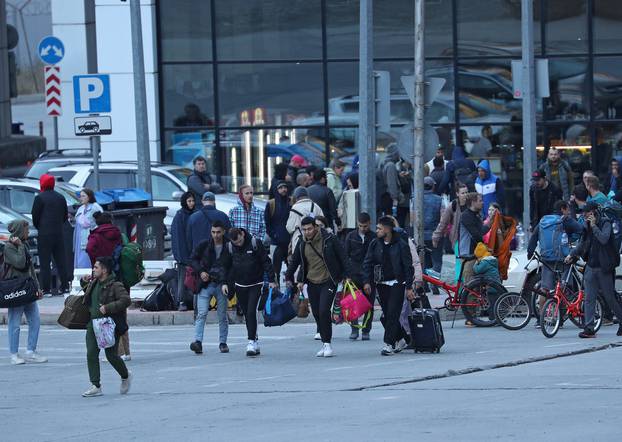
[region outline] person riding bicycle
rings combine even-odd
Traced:
[[[529,242],[527,252],[527,258],[531,260],[539,243],[540,249],[540,258],[543,263],[540,284],[542,290],[550,292],[555,289],[556,277],[554,270],[561,270],[565,276],[569,267],[564,264],[564,259],[570,252],[570,243],[569,238],[583,233],[584,227],[571,216],[569,204],[563,201],[557,201],[554,206],[554,214],[544,216],[535,227]],[[541,310],[546,300],[546,296],[540,295],[538,301]],[[539,319],[535,326],[539,328]]]
[[[614,275],[616,267],[620,264],[620,256],[614,245],[612,223],[607,217],[601,215],[598,204],[589,201],[584,208],[586,227],[578,247],[566,257],[565,263],[570,264],[581,256],[586,262],[584,277],[585,294],[584,329],[579,335],[580,338],[592,338],[597,335],[594,329],[595,317],[595,307],[600,289],[602,297],[614,313],[620,323],[616,336],[622,336],[622,307],[616,298],[614,283]]]

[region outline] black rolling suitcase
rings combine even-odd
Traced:
[[[411,333],[412,343],[415,353],[424,352],[439,353],[441,348],[445,342],[439,312],[434,309],[430,309],[416,308],[413,304],[413,312],[408,318]]]

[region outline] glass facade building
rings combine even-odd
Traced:
[[[334,156],[350,161],[356,153],[358,114],[358,58],[359,0],[158,0],[157,6],[160,118],[163,159],[186,165],[199,153],[207,157],[210,169],[231,192],[244,183],[251,183],[260,191],[268,191],[273,165],[298,152],[315,165],[326,165]],[[439,142],[449,154],[454,144],[464,144],[468,151],[488,140],[493,169],[505,182],[507,211],[518,216],[522,209],[522,102],[513,98],[511,62],[521,58],[521,0],[426,0],[426,76],[444,78],[445,85],[425,117],[437,133]],[[558,146],[578,178],[586,168],[605,176],[611,158],[621,149],[622,119],[622,9],[618,0],[536,0],[534,9],[536,57],[549,59],[550,97],[537,102],[538,160],[549,146]],[[413,120],[413,110],[399,77],[413,74],[414,34],[414,0],[374,0],[374,69],[391,73],[391,132],[377,134],[378,151],[398,138],[404,126]]]

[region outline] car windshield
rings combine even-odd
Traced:
[[[55,190],[62,195],[65,199],[68,205],[71,205],[80,204],[80,202],[75,192],[70,191],[67,189],[63,187],[56,186],[54,190]]]
[[[14,220],[28,220],[27,218],[15,211],[5,206],[0,206],[0,224],[7,225]]]
[[[187,182],[188,177],[192,174],[192,170],[188,168],[173,168],[168,170],[168,171],[184,184]]]
[[[45,174],[52,168],[56,167],[63,162],[57,161],[59,162],[53,161],[35,161],[27,172],[26,171],[25,177],[39,179],[41,175]]]

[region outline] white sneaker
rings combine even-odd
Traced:
[[[394,350],[394,353],[399,353],[403,351],[407,346],[408,345],[404,339],[402,339],[396,343]]]
[[[51,298],[53,296],[51,292],[44,293],[44,298]]]
[[[42,356],[37,353],[33,351],[27,351],[24,357],[25,361],[28,363],[44,363],[48,361],[47,357]]]
[[[253,340],[249,340],[246,350],[246,355],[250,357],[258,355],[257,354],[255,350],[255,341]]]
[[[388,344],[385,344],[381,350],[381,355],[386,356],[390,356],[395,354],[392,346]]]
[[[323,357],[331,357],[334,355],[332,347],[330,343],[324,343],[324,350]]]
[[[260,349],[259,345],[258,340],[254,340],[256,341],[253,341],[254,349],[256,355],[260,355]]]
[[[320,333],[316,333],[314,337],[314,340],[321,340],[321,337]]]
[[[120,393],[122,395],[124,395],[128,393],[130,389],[133,376],[131,371],[128,371],[128,377],[127,379],[123,379],[121,380]]]
[[[128,362],[126,361],[131,361],[131,356],[129,355],[121,355],[120,357],[122,360]]]
[[[93,397],[100,396],[103,394],[100,386],[99,388],[94,385],[92,385],[88,390],[83,393],[82,394],[83,397]]]
[[[11,364],[16,365],[21,365],[25,364],[26,361],[17,354],[12,354],[11,357]]]

